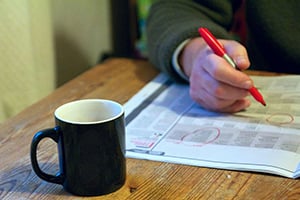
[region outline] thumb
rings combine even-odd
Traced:
[[[240,56],[235,56],[233,59],[238,68],[238,69],[243,70],[247,69],[248,67],[249,69],[250,63],[250,62],[247,55],[238,55]]]

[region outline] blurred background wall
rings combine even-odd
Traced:
[[[85,70],[95,65],[99,61],[99,57],[105,52],[111,52],[111,39],[110,0],[50,0],[52,8],[52,15],[55,53],[57,86],[61,85],[66,81],[81,73]]]
[[[110,0],[0,0],[0,123],[19,112],[26,107],[50,93],[57,87],[96,64],[103,52],[110,52],[112,47],[111,40]]]
[[[113,57],[147,58],[145,31],[145,22],[150,5],[156,0],[0,0],[0,123],[49,94],[56,88],[107,58]]]

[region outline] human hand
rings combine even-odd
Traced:
[[[250,106],[250,101],[246,97],[248,94],[248,89],[252,87],[253,83],[250,77],[240,71],[233,68],[225,59],[214,54],[212,50],[206,44],[202,38],[198,37],[188,42],[180,56],[179,61],[185,73],[189,78],[190,84],[190,97],[205,108],[209,110],[221,112],[229,112],[231,113],[240,111]],[[226,50],[228,55],[234,60],[238,68],[241,70],[247,69],[250,65],[250,64],[245,47],[239,43],[231,40],[219,40],[223,45]]]

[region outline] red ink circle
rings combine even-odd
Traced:
[[[192,132],[185,135],[181,138],[181,143],[183,143],[187,145],[194,146],[204,146],[204,145],[212,143],[217,140],[220,135],[220,129],[215,127],[205,127],[203,128],[197,129],[193,131]],[[197,138],[195,137],[200,134],[209,134],[208,138],[209,139],[203,142],[197,142]],[[190,142],[197,143],[199,144],[188,144],[187,141]]]
[[[293,123],[294,119],[294,118],[291,114],[287,113],[275,113],[273,114],[272,114],[268,117],[266,119],[267,122],[271,124],[280,125],[289,124]],[[282,120],[280,121],[275,121],[277,120]]]

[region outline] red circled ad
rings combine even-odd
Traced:
[[[278,125],[292,124],[294,122],[294,118],[293,115],[292,115],[288,113],[273,113],[275,114],[271,114],[268,118],[267,116],[266,120],[269,124]]]
[[[213,143],[213,142],[217,140],[220,135],[220,129],[216,127],[204,127],[206,128],[202,128],[194,130],[194,131],[187,134],[182,137],[181,138],[181,143],[191,146],[202,146]],[[203,140],[203,134],[206,139],[205,140],[204,142]]]

